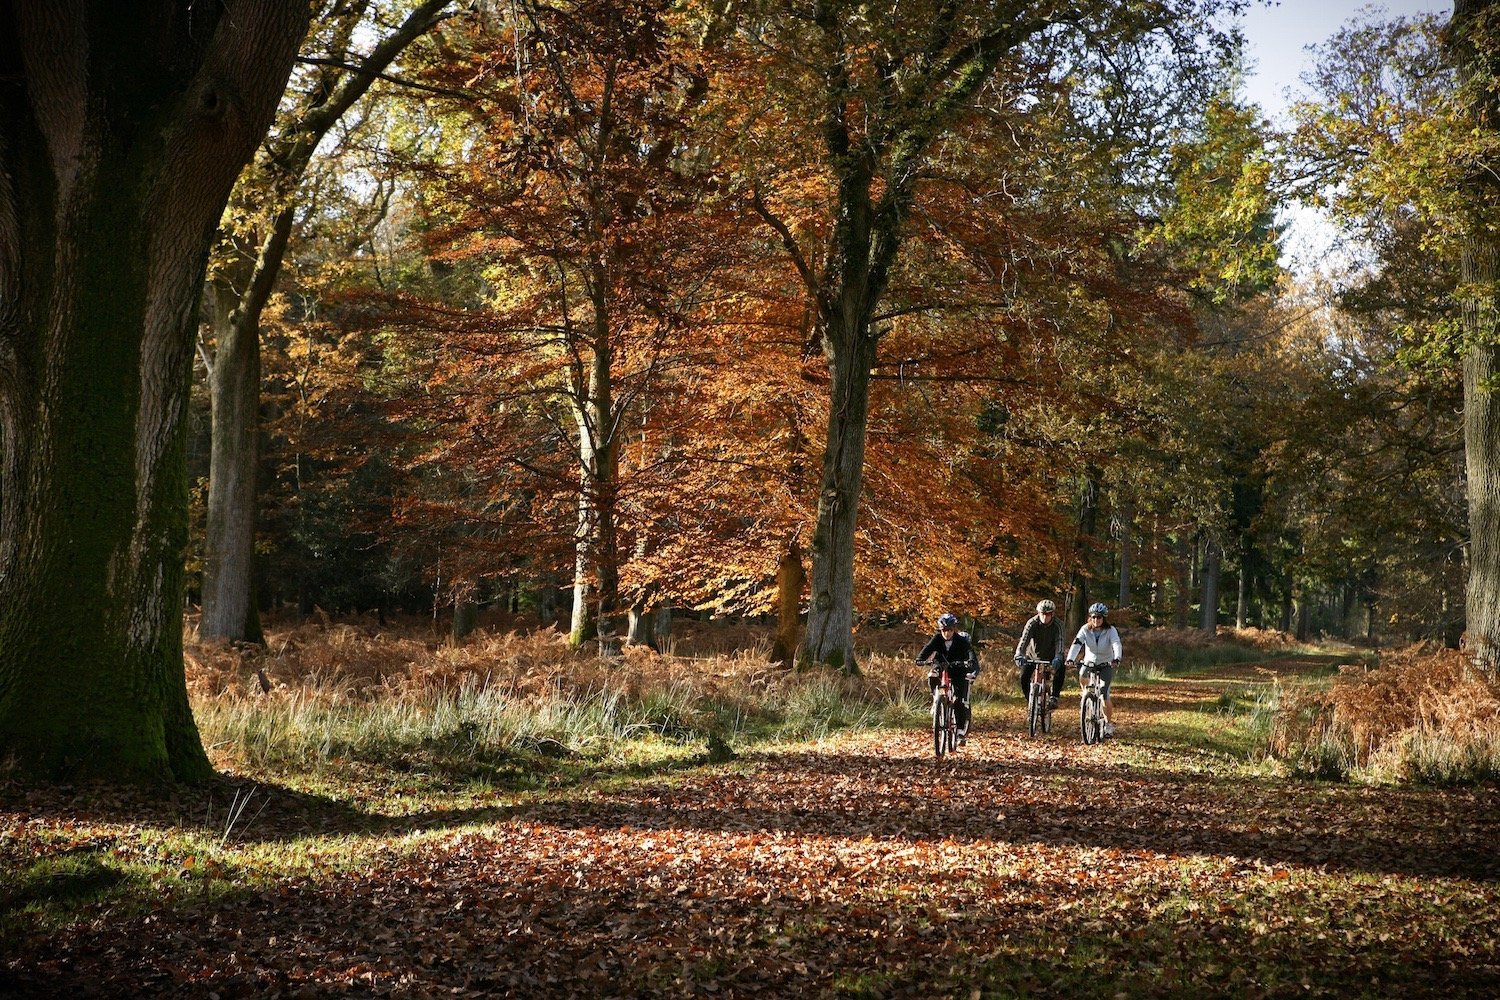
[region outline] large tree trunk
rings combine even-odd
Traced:
[[[1119,540],[1119,582],[1117,606],[1122,609],[1129,607],[1131,602],[1131,536],[1133,516],[1133,506],[1128,503],[1123,506],[1120,517]]]
[[[239,296],[225,281],[211,283],[215,348],[208,379],[212,417],[209,491],[206,520],[202,615],[199,630],[201,637],[260,642],[264,639],[254,596],[254,550],[259,462],[260,318],[290,237],[293,218],[289,207],[276,217],[271,233],[250,276],[250,288]]]
[[[581,397],[575,406],[581,476],[572,640],[578,646],[592,633],[600,639],[602,654],[615,653],[620,631],[616,618],[619,613],[619,560],[616,522],[619,481],[619,417],[614,400],[612,334],[608,299],[605,294],[608,277],[602,264],[596,264],[593,273],[593,328]]]
[[[209,241],[235,177],[268,127],[309,17],[304,0],[226,0],[222,2],[34,3],[0,0],[0,497],[0,756],[13,756],[26,771],[46,776],[98,775],[119,779],[199,780],[212,773],[188,706],[181,645],[183,562],[187,516],[185,417],[192,348]]]
[[[810,661],[853,672],[857,669],[853,653],[853,589],[858,502],[861,490],[868,417],[870,374],[874,363],[876,342],[865,319],[846,319],[827,333],[831,349],[830,365],[832,370],[829,422],[815,529],[812,541],[812,571],[805,654]],[[868,310],[858,308],[857,313],[862,317]]]

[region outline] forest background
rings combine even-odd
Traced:
[[[822,50],[737,52],[707,11],[589,3],[565,16],[481,10],[449,18],[403,53],[402,83],[387,81],[325,135],[295,189],[270,197],[270,165],[244,176],[233,214],[211,276],[237,294],[263,240],[266,205],[290,214],[289,251],[261,319],[254,606],[436,613],[463,632],[476,604],[562,622],[581,641],[603,622],[629,642],[667,635],[671,612],[771,615],[800,594],[817,514],[831,381],[819,310],[839,217],[838,172],[818,134]],[[1229,624],[1456,642],[1463,629],[1466,525],[1459,388],[1451,338],[1457,271],[1427,268],[1422,221],[1348,199],[1333,206],[1364,241],[1358,267],[1336,277],[1280,272],[1273,217],[1292,198],[1320,199],[1363,152],[1335,129],[1395,130],[1433,109],[1448,79],[1433,72],[1440,18],[1349,28],[1323,48],[1322,104],[1299,105],[1300,132],[1278,135],[1236,97],[1236,52],[1227,46],[1168,76],[1163,49],[1130,52],[1137,65],[1111,79],[1063,36],[1044,39],[976,93],[964,119],[921,163],[885,295],[872,315],[868,448],[861,486],[855,581],[859,621],[925,620],[946,607],[1010,627],[1038,596],[1057,596],[1072,613],[1101,598],[1144,623]],[[194,403],[192,601],[208,569],[210,379],[200,378]],[[282,116],[296,120],[347,51],[301,68]],[[199,376],[219,345],[206,326]],[[254,637],[232,620],[211,631]]]
[[[3,707],[8,746],[75,761],[54,742],[109,743],[106,681],[66,689],[118,640],[165,711],[168,747],[184,718],[171,633],[185,598],[203,640],[260,643],[263,612],[425,614],[461,641],[481,613],[558,627],[607,658],[629,645],[668,646],[675,616],[770,616],[773,660],[857,669],[856,632],[960,610],[983,639],[1013,628],[1039,596],[1057,598],[1071,627],[1100,598],[1126,623],[1216,629],[1222,624],[1461,645],[1492,675],[1496,597],[1492,424],[1487,418],[1494,347],[1488,167],[1494,140],[1489,5],[1461,5],[1454,33],[1433,15],[1352,23],[1326,42],[1292,130],[1276,130],[1242,96],[1241,2],[1166,0],[1145,4],[868,5],[587,0],[572,4],[355,2],[317,8],[268,133],[232,190],[207,264],[192,386],[179,436],[191,498],[185,529],[140,527],[181,495],[120,480],[139,499],[127,547],[134,590],[120,595],[106,530],[87,554],[98,574],[47,568],[54,529],[33,518],[52,473],[23,418],[7,418],[4,516],[17,569],[5,576]],[[1298,201],[1321,206],[1351,239],[1352,266],[1341,274],[1289,275],[1278,264],[1277,210]],[[80,579],[101,581],[101,638],[37,636],[35,611]],[[111,499],[112,452],[96,469],[83,462],[71,488]],[[7,387],[8,412],[26,414],[31,397]],[[45,379],[34,412],[49,427]]]

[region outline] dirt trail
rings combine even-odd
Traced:
[[[350,875],[306,878],[215,903],[78,926],[66,941],[36,941],[24,962],[6,950],[19,989],[75,989],[99,995],[262,996],[1075,996],[1084,991],[1111,996],[1493,996],[1500,992],[1500,815],[1494,789],[1376,789],[1255,776],[1219,753],[1173,738],[1172,713],[1210,709],[1224,688],[1308,667],[1305,662],[1234,667],[1117,692],[1120,738],[1096,747],[1079,744],[1069,696],[1050,738],[1025,737],[1017,701],[984,706],[971,745],[939,768],[922,731],[854,735],[752,755],[725,765],[517,800],[490,809],[423,818],[426,835]]]

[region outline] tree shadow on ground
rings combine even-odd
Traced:
[[[894,758],[865,753],[776,752],[754,755],[727,769],[682,769],[623,784],[586,783],[562,794],[533,797],[519,803],[393,815],[277,786],[257,786],[268,814],[247,823],[235,842],[275,842],[311,836],[390,835],[436,832],[476,824],[539,822],[562,828],[617,827],[658,831],[735,832],[756,831],[824,838],[886,838],[996,844],[1037,843],[1068,848],[1091,847],[1170,854],[1205,854],[1367,873],[1500,880],[1500,858],[1493,849],[1500,827],[1493,789],[1395,791],[1311,782],[1216,776],[1100,761],[1004,759],[963,754],[938,768],[927,758]],[[213,823],[194,824],[206,806],[179,791],[163,801],[121,795],[109,808],[82,812],[63,798],[32,813],[54,812],[78,820],[194,826],[217,833]],[[225,809],[235,786],[225,783],[209,793]]]
[[[255,897],[209,921],[192,909],[79,926],[69,939],[41,939],[0,981],[15,996],[672,996],[780,997],[795,996],[1008,996],[1323,995],[1482,996],[1500,987],[1495,942],[1482,943],[1483,927],[1437,936],[1398,933],[1420,899],[1406,899],[1395,912],[1357,895],[1271,926],[1262,919],[1279,904],[1273,889],[1224,885],[1195,892],[1204,905],[1188,913],[1168,906],[1113,910],[1093,884],[1060,881],[957,882],[934,894],[887,896],[853,878],[779,881],[775,895],[754,884],[763,855],[684,856],[683,882],[653,877],[656,855],[635,851],[635,868],[612,879],[566,880],[546,851],[490,857],[478,849],[459,859],[439,857],[361,875],[356,882],[305,883]]]

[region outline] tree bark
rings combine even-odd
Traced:
[[[1128,502],[1123,507],[1120,517],[1119,542],[1119,583],[1117,607],[1122,609],[1130,606],[1131,597],[1131,555],[1133,508]]]
[[[1218,543],[1210,538],[1204,542],[1204,552],[1200,615],[1200,629],[1210,636],[1216,635],[1217,626],[1221,559],[1221,549]]]
[[[276,217],[274,229],[251,276],[251,288],[240,298],[226,281],[210,284],[216,346],[208,377],[211,411],[210,477],[206,517],[203,610],[199,630],[200,637],[262,642],[264,638],[254,598],[254,549],[259,461],[260,346],[259,321],[278,267],[264,263],[273,259],[279,266],[292,230],[292,213],[289,208]]]
[[[856,670],[852,640],[854,572],[858,502],[861,490],[868,415],[870,375],[875,356],[875,341],[864,318],[869,308],[857,309],[862,315],[852,321],[843,317],[827,334],[832,374],[829,420],[815,530],[811,546],[813,567],[805,649],[808,659],[850,672]]]
[[[302,0],[35,3],[0,0],[0,357],[0,756],[13,756],[24,771],[56,779],[90,774],[120,780],[198,780],[212,774],[188,705],[181,645],[183,562],[187,525],[185,421],[191,357],[209,240],[237,174],[269,126],[310,13]],[[84,609],[62,621],[59,608]]]

